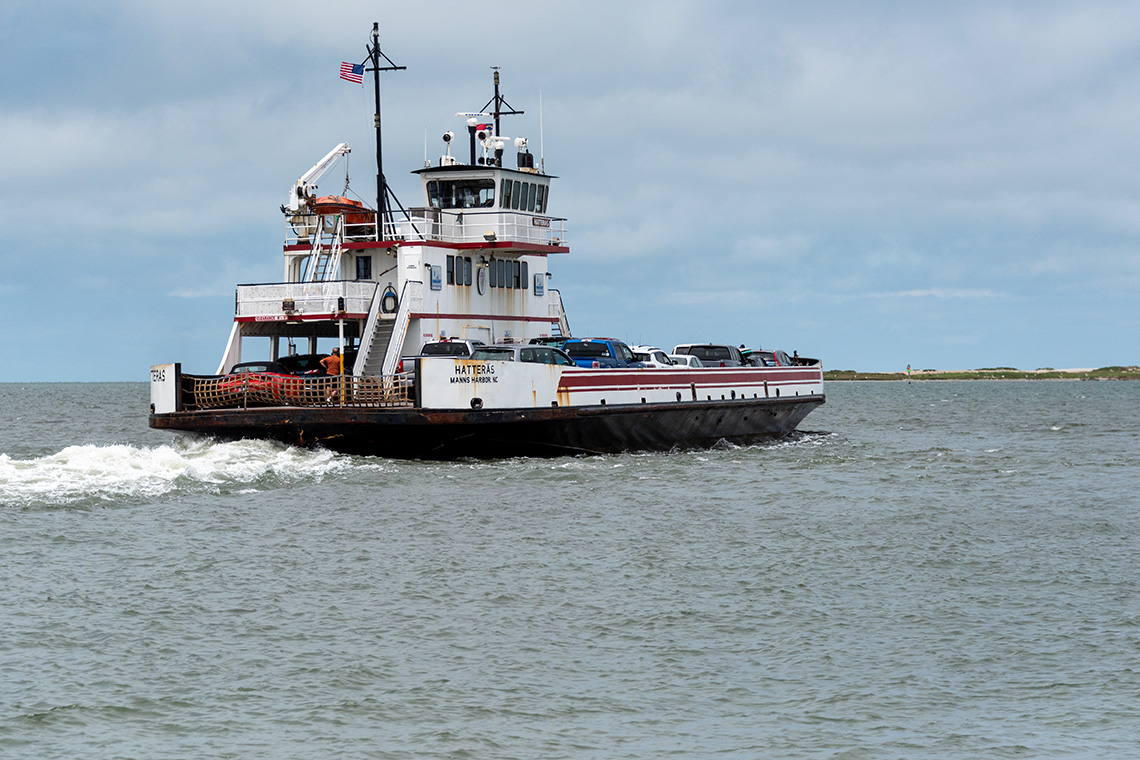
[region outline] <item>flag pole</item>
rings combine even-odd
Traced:
[[[372,43],[368,50],[374,76],[375,113],[374,120],[376,139],[377,181],[377,221],[376,238],[378,242],[383,239],[384,224],[390,219],[387,209],[387,189],[382,160],[382,134],[380,84],[380,71],[406,70],[405,66],[397,66],[380,51],[378,22],[374,22],[371,35]],[[380,66],[381,56],[389,65],[385,67]]]

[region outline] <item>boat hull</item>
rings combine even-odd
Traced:
[[[275,407],[189,411],[151,414],[149,423],[152,428],[181,431],[229,439],[270,439],[293,445],[320,446],[343,453],[413,459],[500,458],[519,456],[555,456],[711,447],[722,441],[744,445],[789,434],[812,409],[825,402],[822,394],[806,397],[513,409],[449,410],[413,408]]]

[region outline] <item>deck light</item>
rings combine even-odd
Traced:
[[[486,242],[490,243],[496,241],[496,235],[494,231],[487,230],[483,236]]]

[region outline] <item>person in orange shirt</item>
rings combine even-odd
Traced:
[[[330,356],[324,358],[320,362],[324,370],[327,375],[337,375],[341,374],[341,358],[339,352],[339,348],[333,348]]]
[[[326,375],[331,376],[337,376],[341,375],[342,363],[339,348],[333,348],[331,355],[321,360],[320,363],[324,370]],[[330,393],[326,398],[326,402],[333,403],[335,396],[338,392],[336,388],[331,388]]]

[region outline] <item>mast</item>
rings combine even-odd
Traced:
[[[389,71],[406,70],[406,66],[397,66],[380,50],[378,22],[374,22],[371,38],[373,42],[367,49],[372,66],[371,70],[374,74],[375,113],[374,120],[376,139],[377,176],[376,184],[377,188],[377,241],[382,240],[384,224],[390,220],[387,203],[388,189],[383,171],[382,150],[382,134],[380,84],[380,71]],[[381,67],[380,62],[381,57],[389,65]]]
[[[494,71],[493,84],[494,82],[494,93],[492,98],[481,110],[485,112],[493,105],[494,109],[492,113],[494,121],[494,135],[500,135],[500,115],[520,115],[524,113],[523,111],[518,111],[508,104],[501,95],[499,87],[500,86],[499,67],[495,66],[491,67]],[[504,107],[510,110],[502,110]]]

